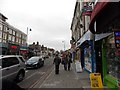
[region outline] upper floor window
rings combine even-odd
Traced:
[[[0,30],[2,30],[3,25],[0,23]]]
[[[12,41],[11,40],[12,36],[10,34],[8,40]]]
[[[15,35],[15,31],[13,31],[13,35]]]
[[[9,33],[12,34],[12,29],[9,29]]]

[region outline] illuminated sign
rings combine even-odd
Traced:
[[[10,47],[13,49],[17,49],[17,46],[13,45]]]
[[[120,31],[116,31],[114,32],[115,44],[117,49],[120,49]]]

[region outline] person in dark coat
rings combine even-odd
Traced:
[[[64,63],[64,70],[67,70],[68,59],[68,55],[66,53],[64,60],[63,59]]]
[[[58,55],[57,53],[54,59],[53,63],[55,66],[55,74],[59,74],[59,66],[61,62],[61,60],[59,56]]]
[[[72,60],[72,55],[69,51],[68,56],[68,71],[70,71]]]

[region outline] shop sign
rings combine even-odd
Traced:
[[[17,49],[17,46],[13,45],[10,47],[13,49]]]
[[[117,49],[120,49],[120,31],[116,31],[114,32],[115,44]]]
[[[91,73],[90,76],[91,88],[94,90],[100,89],[103,90],[103,86],[101,78],[101,74],[99,73]]]

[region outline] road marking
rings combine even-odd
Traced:
[[[28,71],[29,70],[24,71],[27,73]]]
[[[39,72],[37,73],[42,75],[46,73],[47,72]]]
[[[38,72],[36,72],[26,78],[24,79],[26,80],[30,78],[36,74]]]
[[[29,87],[30,88],[34,88],[36,84],[37,85],[39,82],[40,79],[41,81],[42,77],[43,79],[46,74],[47,76],[47,72],[49,71],[45,72],[43,76],[41,77],[39,77],[41,78],[34,83],[34,84]],[[52,69],[52,68],[51,67],[51,69]],[[37,86],[37,88],[38,88],[38,87]]]
[[[56,84],[44,84],[45,87],[56,86]]]
[[[51,75],[53,73],[54,69],[51,71],[51,72],[46,78],[40,86],[39,88],[41,88],[46,81]]]

